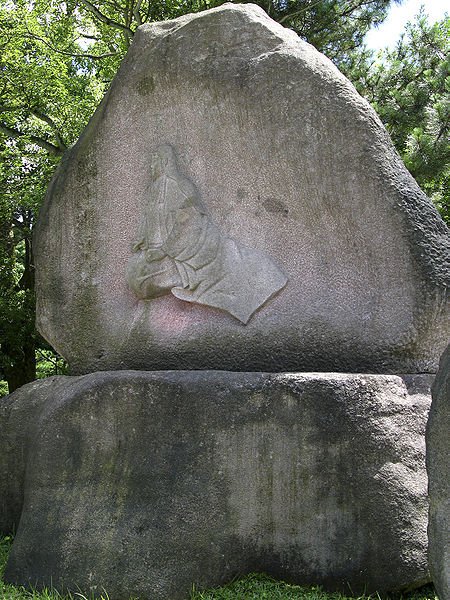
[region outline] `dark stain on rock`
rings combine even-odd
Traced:
[[[76,175],[78,180],[82,182],[88,182],[92,179],[97,177],[98,171],[97,163],[94,157],[90,154],[85,154],[79,158],[76,165],[77,169]]]
[[[275,198],[269,197],[263,201],[263,205],[266,211],[273,214],[280,214],[286,217],[288,216],[289,209],[284,203],[279,200]]]
[[[137,92],[140,96],[144,97],[150,94],[154,91],[155,87],[155,82],[153,76],[144,76],[136,83],[135,88]]]

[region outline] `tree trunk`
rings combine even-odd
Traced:
[[[8,389],[10,393],[27,383],[36,379],[35,334],[34,326],[35,318],[34,279],[34,270],[31,239],[31,226],[33,219],[32,211],[25,211],[23,215],[23,224],[25,231],[23,239],[25,244],[24,269],[22,276],[17,285],[17,289],[25,291],[26,296],[21,307],[16,321],[17,333],[16,344],[12,339],[7,343],[3,344],[3,352],[9,359],[4,367],[4,377],[8,384]]]
[[[35,346],[34,338],[31,338],[23,344],[21,349],[22,351],[20,360],[14,361],[14,365],[6,367],[4,371],[5,380],[7,381],[9,393],[11,393],[20,387],[36,379],[36,369]]]

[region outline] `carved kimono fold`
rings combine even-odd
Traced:
[[[156,178],[151,187],[151,194],[145,218],[144,230],[134,247],[135,253],[130,259],[127,275],[129,285],[139,298],[148,300],[170,292],[179,299],[206,305],[224,310],[246,324],[255,311],[286,285],[287,278],[277,265],[263,252],[243,246],[233,239],[223,234],[208,216],[191,182],[177,172],[173,151],[167,145],[157,150],[162,164],[158,165],[154,155],[152,162]]]

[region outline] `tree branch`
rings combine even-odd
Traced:
[[[297,17],[301,14],[306,12],[318,5],[323,1],[321,0],[316,0],[318,1],[314,2],[308,6],[302,8],[296,11],[287,14],[283,17],[280,19],[278,19],[278,23],[282,24],[282,23],[291,18]]]
[[[133,11],[133,15],[136,22],[138,26],[142,25],[142,21],[140,13],[141,3],[142,5],[142,0],[137,0],[136,4],[134,6]]]
[[[30,113],[40,120],[46,123],[50,126],[54,133],[57,143],[58,147],[63,151],[67,150],[67,145],[65,144],[57,127],[55,123],[51,118],[46,115],[35,109],[32,109]]]
[[[0,105],[0,112],[10,112],[19,110],[24,110],[28,115],[32,115],[49,125],[53,131],[57,142],[57,147],[64,152],[67,148],[67,146],[64,142],[57,126],[53,120],[48,116],[36,109],[31,109],[25,106],[21,106],[11,107],[4,105]]]
[[[80,0],[81,4],[83,4],[97,19],[106,24],[112,27],[121,30],[130,40],[133,36],[133,31],[128,27],[111,19],[105,15],[95,6],[88,0]]]
[[[91,39],[97,41],[101,41],[101,38],[97,36],[89,34],[83,32],[79,32],[80,34],[78,39]]]
[[[45,150],[52,155],[58,156],[62,155],[64,151],[60,148],[44,139],[34,135],[25,133],[13,128],[0,124],[0,131],[9,137],[16,138],[26,137],[33,143],[39,146]]]
[[[51,44],[44,38],[38,35],[33,33],[28,30],[28,36],[32,38],[40,41],[46,45],[50,49],[55,52],[66,56],[70,56],[76,58],[86,58],[96,60],[103,59],[112,56],[114,56],[118,53],[114,52],[107,53],[100,55],[96,55],[85,53],[75,53],[58,49]]]

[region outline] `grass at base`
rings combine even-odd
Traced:
[[[318,587],[311,587],[307,588],[282,582],[262,574],[250,574],[220,588],[204,591],[193,591],[189,600],[342,600],[349,600],[351,599],[338,593],[328,594]],[[10,585],[3,582],[3,574],[12,541],[12,537],[0,538],[0,600],[109,600],[107,593],[87,597],[79,593],[63,595],[54,590],[32,591]],[[409,594],[393,596],[393,600],[438,600],[433,587],[431,585]],[[378,600],[378,596],[360,596],[358,600]]]
[[[199,592],[194,592],[190,600],[318,600],[355,600],[356,596],[349,596],[338,593],[327,593],[318,586],[306,587],[286,583],[272,578],[263,574],[253,573],[220,588]],[[408,594],[397,594],[392,596],[390,600],[438,600],[433,586],[431,584]],[[358,600],[380,600],[380,596],[377,594],[369,596],[363,595],[357,597]]]

